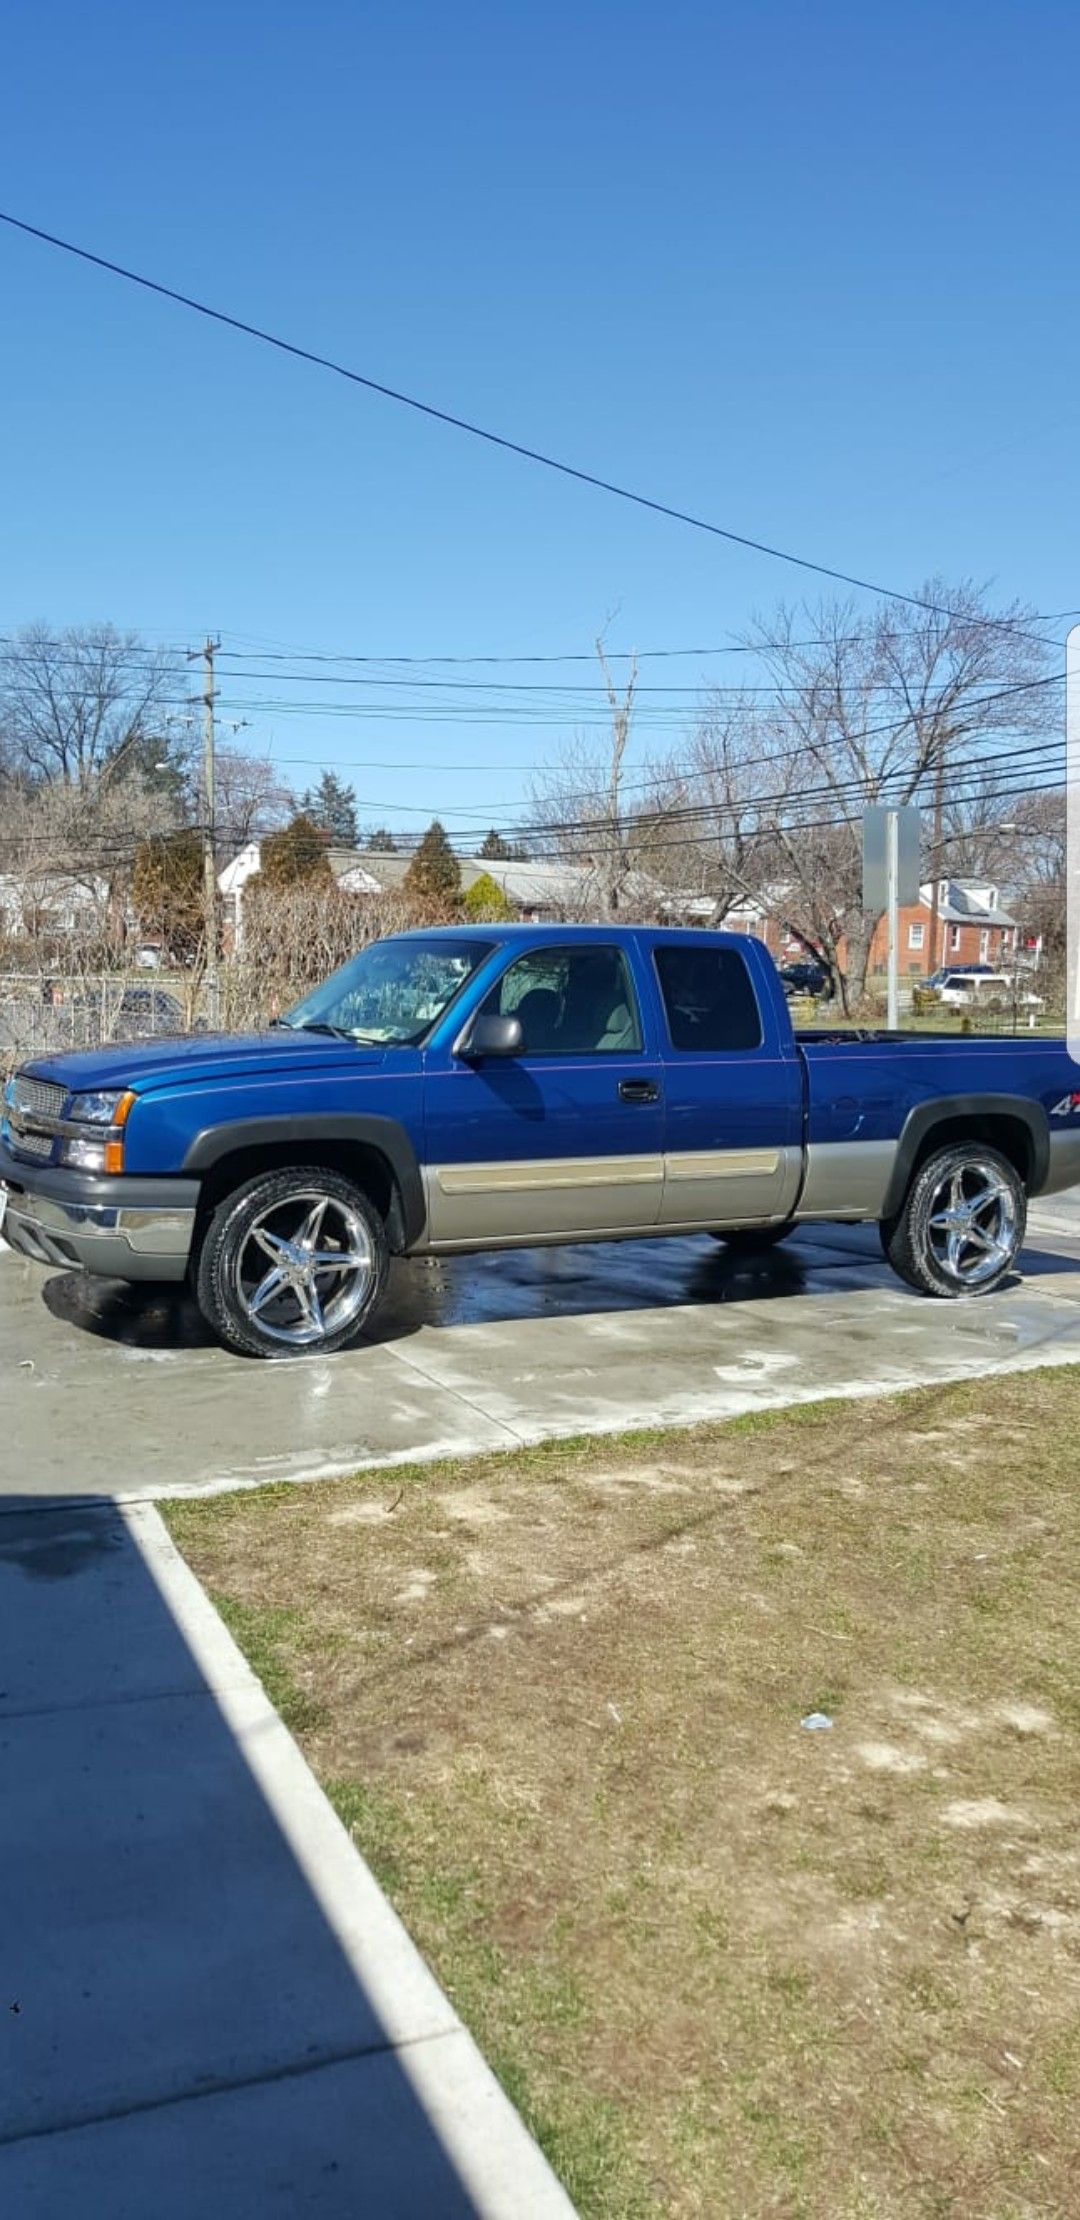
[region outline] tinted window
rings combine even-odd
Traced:
[[[745,960],[739,952],[725,948],[657,946],[655,957],[671,1043],[676,1050],[705,1052],[751,1050],[761,1045],[762,1035],[759,1011]]]
[[[517,1017],[522,1026],[524,1054],[628,1053],[640,1050],[641,1040],[635,997],[625,960],[618,948],[586,945],[529,950],[506,970],[485,1007],[490,1011]]]

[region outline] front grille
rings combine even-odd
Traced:
[[[56,1083],[39,1080],[19,1072],[14,1078],[9,1108],[20,1116],[35,1116],[58,1117],[62,1112],[67,1092],[64,1087]]]
[[[20,1155],[42,1159],[50,1157],[53,1146],[53,1136],[26,1130],[12,1129],[11,1136],[14,1152]]]

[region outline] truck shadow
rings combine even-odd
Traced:
[[[778,1301],[800,1295],[833,1295],[861,1288],[901,1288],[883,1257],[874,1227],[823,1226],[808,1229],[778,1247],[736,1251],[706,1236],[483,1252],[473,1255],[395,1260],[383,1304],[361,1339],[361,1347],[404,1340],[424,1329],[713,1304]],[[101,1281],[66,1272],[44,1282],[41,1298],[57,1320],[127,1348],[160,1352],[215,1348],[216,1342],[186,1286]],[[1021,1278],[1031,1281],[1080,1273],[1080,1253],[1031,1246],[1023,1251]]]

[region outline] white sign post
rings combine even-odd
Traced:
[[[898,993],[898,895],[899,869],[897,812],[888,811],[886,825],[887,970],[887,1004],[886,1021],[888,1030],[897,1031],[899,1022]]]
[[[887,1027],[896,1031],[899,1020],[898,976],[898,911],[901,906],[914,906],[919,900],[921,857],[921,812],[915,804],[896,807],[868,806],[863,815],[863,909],[886,917]]]

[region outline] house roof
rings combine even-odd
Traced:
[[[511,859],[457,855],[462,889],[466,893],[481,877],[489,877],[512,904],[522,910],[572,908],[594,904],[601,889],[601,872],[594,866],[535,859]],[[330,845],[326,856],[336,882],[347,892],[369,895],[402,889],[414,857],[414,850],[382,851]],[[259,870],[259,842],[251,842],[224,866],[217,880],[223,894],[232,895]],[[653,904],[665,899],[665,890],[642,872],[630,872],[620,881],[625,900]]]
[[[945,882],[946,896],[938,904],[938,917],[945,922],[1012,929],[1017,923],[1015,917],[999,905],[996,888],[950,880]],[[920,888],[920,899],[925,906],[932,906],[932,883]]]

